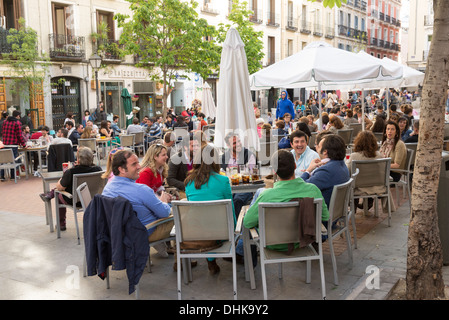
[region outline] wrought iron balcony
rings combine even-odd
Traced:
[[[108,39],[104,40],[102,39],[98,39],[97,41],[96,50],[95,50],[98,55],[102,57],[103,61],[111,63],[120,63],[122,60],[121,51],[123,47],[124,46],[120,45],[118,40],[114,40]]]
[[[279,23],[280,18],[279,14],[276,14],[272,12],[267,12],[267,26],[270,26],[279,27],[280,24]]]
[[[338,34],[340,35],[347,36],[348,34],[348,27],[344,25],[338,25]]]
[[[71,60],[80,61],[85,58],[85,37],[66,35],[53,34],[49,34],[50,46],[49,50],[50,58],[56,60]]]
[[[280,55],[279,53],[269,52],[268,51],[267,58],[267,66],[271,65],[279,61],[279,57]]]
[[[321,24],[314,24],[313,36],[314,35],[319,37],[323,36],[323,28]]]
[[[299,30],[298,29],[298,26],[297,19],[295,19],[292,17],[288,17],[287,21],[286,30],[295,31]]]
[[[12,53],[12,44],[8,43],[7,38],[10,34],[9,30],[5,29],[0,27],[0,54],[7,54]]]
[[[330,27],[326,27],[325,32],[325,38],[332,39],[334,38],[335,34],[334,28]]]
[[[261,24],[263,21],[263,17],[262,10],[258,9],[252,9],[254,13],[249,15],[249,20],[254,23]]]
[[[306,34],[310,34],[311,32],[311,22],[309,22],[302,20],[301,23],[300,28],[300,32]]]

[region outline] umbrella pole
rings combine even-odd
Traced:
[[[362,89],[362,122],[361,120],[362,126],[362,131],[366,130],[365,129],[365,120],[364,122],[365,118],[365,90]]]
[[[322,116],[322,111],[321,94],[321,82],[318,82],[318,91],[319,107],[319,116],[320,122],[319,120],[320,126],[319,131],[321,131],[323,127]]]
[[[387,86],[386,91],[387,106],[387,110],[388,120],[390,117],[390,113],[389,98],[390,94],[389,93],[389,89]]]

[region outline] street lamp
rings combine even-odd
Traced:
[[[96,54],[93,54],[89,60],[91,66],[94,70],[95,71],[96,91],[96,99],[97,104],[96,111],[96,116],[98,120],[99,118],[99,112],[100,114],[99,105],[99,92],[98,73],[98,69],[100,68],[102,60],[102,58]]]

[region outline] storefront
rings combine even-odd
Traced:
[[[71,112],[76,124],[81,122],[81,118],[84,112],[81,108],[81,100],[80,79],[73,77],[55,77],[51,79],[52,114],[52,127],[55,131],[64,126],[64,121],[68,113]]]
[[[131,66],[125,65],[110,65],[99,71],[100,95],[100,100],[104,102],[104,107],[108,116],[108,120],[112,120],[113,115],[119,115],[119,126],[123,128],[126,127],[126,119],[128,115],[124,113],[123,100],[121,97],[122,91],[125,87],[134,99],[133,106],[137,106],[141,109],[136,115],[140,120],[146,115],[151,115],[155,114],[155,106],[154,83],[148,79],[148,71]]]

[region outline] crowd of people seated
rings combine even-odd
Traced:
[[[113,148],[108,155],[104,177],[108,180],[102,195],[109,197],[121,196],[129,200],[143,225],[168,217],[171,211],[171,201],[178,198],[166,190],[173,187],[190,201],[232,199],[234,219],[237,220],[244,206],[250,206],[244,218],[244,226],[250,228],[258,226],[258,203],[285,201],[302,197],[323,198],[322,220],[324,227],[333,227],[328,225],[330,200],[334,186],[350,180],[350,163],[355,160],[391,157],[392,181],[398,181],[401,175],[393,169],[405,169],[406,141],[416,141],[419,131],[419,121],[413,121],[413,109],[409,103],[400,105],[392,104],[386,113],[382,101],[371,96],[363,119],[360,100],[355,93],[347,103],[343,103],[333,92],[323,97],[324,110],[319,117],[317,99],[310,99],[304,104],[300,101],[290,102],[287,91],[282,92],[275,116],[262,117],[258,106],[254,108],[258,135],[261,141],[275,141],[279,143],[279,149],[272,155],[271,163],[278,163],[272,168],[279,179],[271,188],[262,188],[256,193],[233,193],[229,179],[223,172],[228,168],[243,164],[249,167],[258,165],[257,154],[244,146],[239,135],[230,132],[223,138],[226,146],[223,150],[215,147],[211,141],[206,140],[202,130],[208,123],[204,114],[195,110],[188,110],[177,116],[170,110],[165,119],[161,117],[144,117],[141,122],[136,116],[127,128],[118,128],[118,116],[114,116],[112,121],[102,120],[98,128],[87,112],[81,123],[74,123],[73,117],[67,117],[64,127],[57,130],[56,138],[49,134],[50,129],[44,125],[31,137],[27,124],[21,126],[17,144],[26,146],[26,139],[38,139],[45,144],[66,143],[76,146],[78,139],[100,136],[116,138],[122,133],[145,132],[148,147],[142,159],[130,150],[122,147]],[[75,172],[86,172],[102,170],[93,164],[93,156],[83,148],[77,148],[77,165],[65,173],[57,185],[58,189],[67,191],[71,186],[71,178]],[[351,123],[360,123],[365,122],[365,129],[354,138],[353,151],[346,160],[347,147],[344,140],[338,135],[338,130],[350,127]],[[148,230],[149,241],[167,238],[174,223],[168,223]],[[187,138],[178,142],[172,131],[178,127],[185,127],[188,133]],[[163,243],[155,247],[160,256],[165,257],[174,249]],[[215,259],[208,259],[208,268],[211,274],[219,274],[220,268]],[[62,230],[65,230],[65,212],[60,212]],[[8,123],[4,123],[3,135],[8,137]],[[316,134],[314,145],[308,145],[312,134]],[[374,137],[376,132],[382,133],[381,143]],[[204,161],[204,154],[211,155],[212,161]],[[44,201],[51,199],[51,195],[41,195]],[[61,198],[56,200],[67,204],[67,199]],[[237,250],[241,262],[243,250]],[[287,250],[281,245],[277,250]]]

